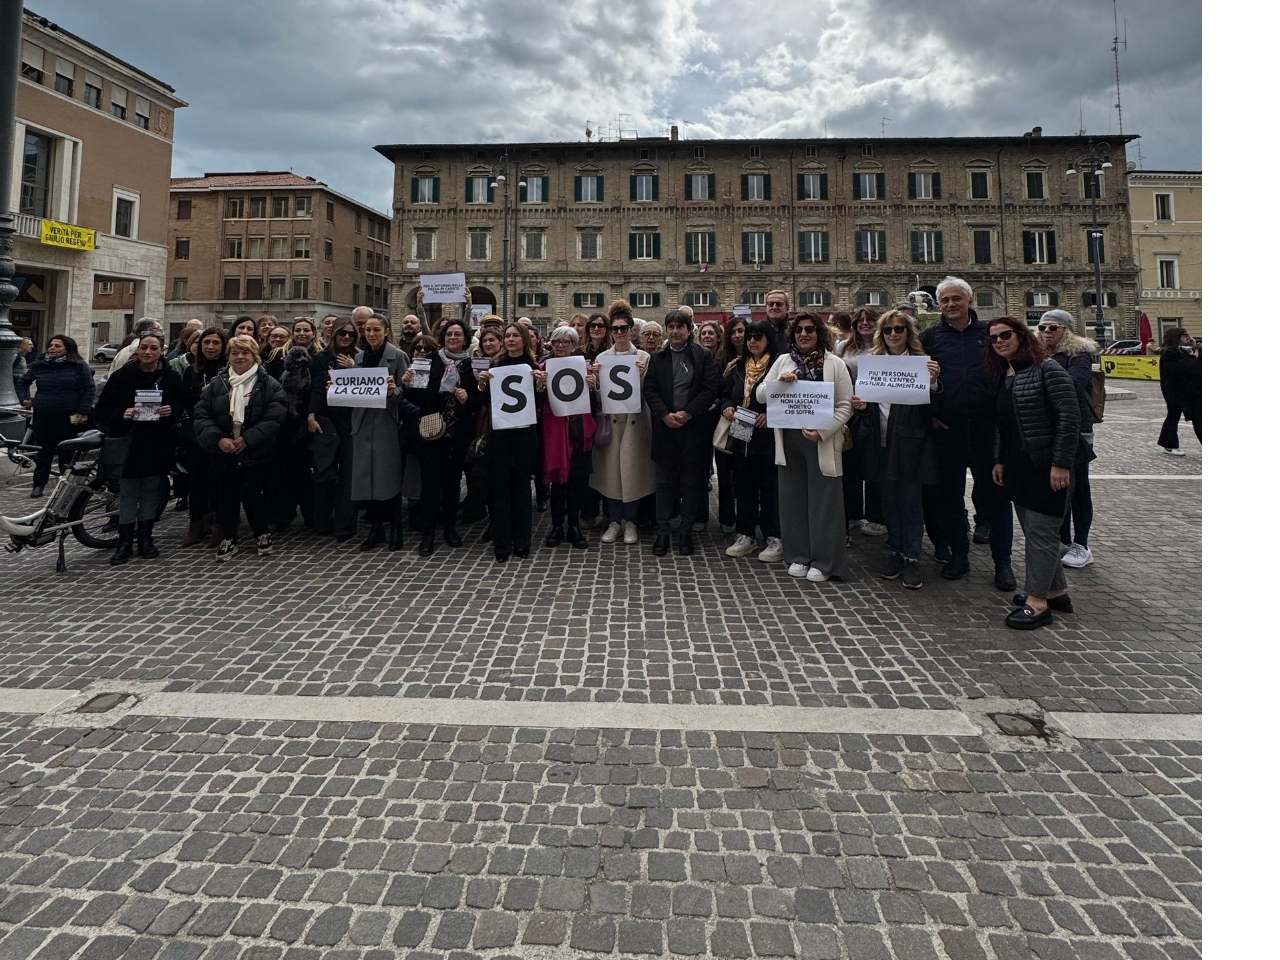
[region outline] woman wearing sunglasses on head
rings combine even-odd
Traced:
[[[357,512],[351,497],[353,450],[351,427],[352,407],[330,407],[327,401],[329,371],[336,368],[349,369],[354,367],[359,335],[355,323],[347,319],[336,322],[328,345],[313,359],[310,379],[311,389],[307,428],[312,437],[312,449],[315,504],[314,511],[315,533],[333,536],[340,541],[350,540],[357,531]]]
[[[878,576],[888,580],[901,578],[904,588],[917,590],[922,584],[918,561],[921,553],[924,528],[922,501],[923,484],[937,482],[933,450],[931,405],[926,404],[867,403],[855,396],[851,404],[858,413],[854,446],[860,475],[866,477],[868,485],[878,484],[891,553],[884,562]],[[883,315],[876,323],[870,355],[923,356],[924,351],[909,314],[895,310]],[[939,364],[931,359],[927,362],[933,392],[938,389]]]
[[[1013,596],[1017,607],[1005,618],[1008,627],[1030,630],[1053,622],[1052,610],[1073,611],[1060,558],[1058,533],[1069,501],[1071,476],[1078,448],[1080,411],[1075,388],[1069,375],[1047,355],[1046,349],[1020,318],[999,315],[988,322],[987,368],[1002,378],[996,389],[996,434],[993,479],[1013,503],[1024,534],[1026,563],[1025,593]]]

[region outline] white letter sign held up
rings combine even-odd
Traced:
[[[803,429],[826,430],[834,426],[834,383],[800,380],[792,383],[776,381],[768,383],[766,388],[767,420],[769,426],[784,429]]]
[[[546,361],[547,389],[548,400],[555,415],[562,417],[591,413],[591,399],[586,380],[587,365],[584,357],[573,356],[562,358],[551,358]]]
[[[854,395],[866,402],[884,402],[908,405],[922,405],[930,402],[930,376],[927,368],[928,356],[897,356],[864,354],[857,357],[858,373]]]
[[[493,430],[513,429],[535,425],[537,421],[533,369],[521,364],[492,368],[493,378],[488,385],[492,395],[491,416]]]
[[[630,414],[640,412],[642,403],[640,376],[638,366],[638,355],[622,355],[620,356],[599,356],[596,361],[600,364],[600,387],[603,412],[607,414]]]
[[[368,368],[335,368],[329,371],[330,385],[327,395],[328,404],[335,407],[368,408],[382,408],[386,407],[388,371],[386,367],[377,366]]]

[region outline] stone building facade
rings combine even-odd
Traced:
[[[357,305],[388,308],[391,218],[343,195],[318,180],[288,172],[207,173],[201,177],[172,179],[168,209],[168,259],[170,282],[165,314],[172,326],[193,318],[226,325],[234,316],[271,314],[284,318],[348,313]]]
[[[971,281],[984,317],[1012,311],[1034,320],[1055,305],[1080,313],[1091,309],[1094,284],[1088,241],[1094,180],[1065,174],[1070,158],[1087,146],[1085,138],[1040,136],[982,138],[681,140],[673,127],[672,137],[590,143],[404,144],[375,147],[394,164],[391,299],[403,308],[410,303],[420,274],[465,271],[474,294],[502,309],[504,210],[507,216],[508,312],[544,323],[621,298],[630,300],[639,316],[659,318],[670,308],[687,302],[701,316],[725,317],[736,303],[751,303],[762,313],[764,296],[773,287],[789,291],[793,306],[814,306],[826,313],[865,304],[889,306],[915,289],[931,290],[949,272]],[[1121,174],[1106,170],[1098,179],[1106,319],[1113,337],[1133,323],[1138,275],[1130,248],[1128,193]],[[1123,142],[1112,168],[1124,171]]]
[[[1159,341],[1165,329],[1185,327],[1195,336],[1202,336],[1202,175],[1200,171],[1158,171],[1136,170],[1127,174],[1132,223],[1134,258],[1140,271],[1140,285],[1137,309],[1148,316],[1153,336]]]
[[[56,332],[75,337],[86,356],[96,344],[119,341],[136,315],[162,316],[164,311],[166,206],[171,165],[175,111],[186,105],[169,85],[28,10],[23,17],[11,207],[16,213],[15,284],[20,291],[9,313],[16,333],[42,342]],[[97,305],[94,296],[102,283],[133,290],[131,307]]]

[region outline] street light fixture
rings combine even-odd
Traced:
[[[1100,243],[1102,236],[1098,220],[1098,203],[1100,188],[1096,179],[1098,172],[1113,167],[1109,157],[1111,150],[1109,143],[1089,140],[1085,149],[1068,158],[1068,165],[1064,175],[1074,177],[1080,169],[1094,179],[1094,187],[1091,192],[1092,224],[1089,235],[1089,241],[1094,267],[1095,295],[1095,336],[1101,346],[1106,346],[1106,335],[1103,309],[1104,299],[1102,284]]]
[[[503,189],[503,218],[502,315],[505,320],[510,318],[509,308],[510,300],[509,289],[516,283],[517,265],[511,258],[509,249],[513,214],[511,202],[508,177],[511,172],[512,162],[504,153],[499,162],[499,172],[493,182],[494,186],[501,184]],[[520,188],[527,186],[520,173],[520,163],[514,162],[514,172]],[[518,223],[518,208],[515,212],[515,219]]]

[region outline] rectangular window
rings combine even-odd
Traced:
[[[1097,299],[1096,291],[1090,290],[1082,292],[1082,305],[1088,308],[1092,308],[1096,305]],[[1104,291],[1103,296],[1104,306],[1112,308],[1116,307],[1118,302],[1117,294],[1112,291]]]
[[[712,264],[716,262],[715,233],[711,231],[686,232],[686,264]]]
[[[176,219],[181,220],[190,220],[192,216],[192,199],[179,199],[177,203],[177,208]]]
[[[943,259],[943,231],[913,230],[910,235],[911,243],[911,261],[917,263],[940,263]]]
[[[298,300],[308,299],[309,295],[309,278],[294,278],[292,282],[293,295],[293,299]]]
[[[472,204],[483,204],[492,203],[494,198],[494,188],[491,184],[489,177],[485,176],[475,176],[467,178],[466,202]]]
[[[246,255],[246,259],[255,260],[260,260],[265,259],[266,253],[266,238],[261,236],[250,236],[247,241]]]
[[[323,300],[327,302],[332,302],[332,281],[329,279],[324,279],[322,283],[322,292]]]
[[[749,231],[742,234],[742,259],[744,264],[772,264],[772,231]]]
[[[631,307],[641,307],[652,308],[660,305],[660,295],[656,292],[648,291],[650,292],[634,292],[630,294],[629,298]]]
[[[74,82],[71,76],[66,76],[59,72],[55,74],[55,91],[66,96],[74,96]]]
[[[239,219],[244,217],[244,197],[228,197],[226,200],[226,211],[225,215],[227,219]]]
[[[1086,239],[1088,250],[1088,261],[1091,265],[1096,262],[1101,263],[1106,263],[1105,248],[1105,238],[1103,232],[1091,230],[1087,232]]]
[[[690,294],[690,305],[694,307],[710,307],[715,306],[715,296],[713,292],[707,291],[698,291]]]
[[[580,292],[574,294],[574,306],[578,308],[586,308],[599,307],[603,306],[603,294],[598,292]]]
[[[1030,294],[1030,306],[1038,308],[1048,308],[1051,304],[1051,298],[1049,292],[1034,292]]]
[[[439,203],[439,177],[412,177],[410,183],[411,203]]]
[[[698,160],[705,159],[705,147],[694,147],[693,152],[694,158]]]
[[[1085,172],[1082,178],[1082,182],[1085,199],[1102,198],[1103,194],[1103,189],[1102,176],[1101,172]]]
[[[361,214],[357,213],[355,216],[355,231],[357,235],[363,234],[363,219]]]
[[[240,278],[236,277],[225,277],[223,285],[223,300],[239,300],[241,283]]]
[[[715,174],[686,174],[686,180],[685,199],[695,201],[715,200]]]
[[[973,258],[975,264],[992,264],[992,232],[988,230],[974,230],[973,235]]]
[[[270,243],[270,258],[274,260],[281,260],[289,258],[289,237],[281,235],[271,236]]]
[[[765,307],[766,291],[746,291],[742,297],[742,303],[755,307]]]
[[[418,260],[432,261],[435,257],[435,231],[417,231],[414,235],[414,258]]]
[[[189,288],[188,278],[182,277],[177,277],[173,278],[172,295],[171,300],[184,300],[188,299],[188,286]]]
[[[743,174],[742,179],[742,196],[744,201],[766,201],[771,200],[771,174]]]
[[[549,294],[545,292],[535,292],[523,291],[518,294],[518,306],[523,307],[547,307],[549,304]]]
[[[244,259],[244,238],[240,237],[226,237],[225,259]]]
[[[970,197],[975,200],[979,199],[984,200],[989,199],[989,192],[988,173],[985,171],[970,171]]]
[[[252,301],[258,301],[263,299],[263,281],[261,277],[250,277],[245,280],[244,299]]]
[[[888,301],[888,296],[886,291],[882,290],[864,290],[857,293],[857,305],[861,307],[869,306],[878,307],[887,305]]]
[[[827,183],[827,174],[797,174],[797,199],[803,201],[826,200],[828,196]]]
[[[800,307],[827,307],[831,305],[831,295],[829,291],[822,290],[820,291],[801,291],[798,298]]]
[[[1051,230],[1028,230],[1023,232],[1024,263],[1033,264],[1056,263],[1056,232]]]
[[[855,175],[855,183],[856,195],[860,201],[871,201],[884,200],[886,195],[885,173],[877,172],[871,173],[860,173]]]
[[[98,286],[98,293],[104,295],[109,295],[113,293],[114,289],[114,281],[99,281]]]
[[[540,204],[547,203],[549,198],[549,176],[528,176],[524,178],[524,185],[519,188],[519,200],[523,203]]]
[[[115,206],[115,217],[114,232],[116,236],[134,237],[136,201],[117,196]]]
[[[1157,193],[1154,195],[1155,213],[1155,219],[1162,221],[1172,221],[1174,218],[1173,207],[1173,196],[1169,193]]]
[[[334,248],[332,239],[324,239],[324,258],[326,262],[333,262],[334,258]]]
[[[365,259],[365,268],[367,272],[372,272],[374,269],[374,251],[371,249],[366,250]]]
[[[249,206],[249,218],[258,219],[262,219],[266,218],[267,202],[267,197],[250,197]]]
[[[310,259],[310,236],[294,236],[293,249],[293,259]]]
[[[798,236],[798,261],[803,264],[830,263],[829,231],[799,231]]]
[[[45,53],[44,49],[29,41],[23,40],[21,44],[21,76],[36,83],[42,83],[45,58]]]
[[[358,271],[362,266],[361,248],[355,247],[353,251],[353,268]]]
[[[658,174],[644,174],[642,175],[632,175],[630,179],[631,187],[630,200],[640,202],[649,202],[658,200]]]
[[[1026,177],[1026,193],[1027,199],[1045,199],[1045,186],[1044,173],[1040,171],[1027,171],[1025,175]]]
[[[361,293],[360,295],[361,288],[359,284],[352,284],[352,290],[351,303],[355,304],[359,304],[361,299]]]
[[[597,260],[601,258],[600,247],[600,232],[591,230],[583,230],[578,232],[578,260]]]
[[[53,155],[53,143],[50,138],[29,132],[25,134],[19,212],[38,217],[48,216],[48,204],[50,189],[51,162]]]
[[[1173,258],[1157,258],[1158,274],[1158,284],[1160,289],[1176,290],[1179,286],[1178,267],[1178,261]]]
[[[282,300],[286,298],[286,279],[282,277],[273,277],[269,279],[269,299],[274,300]]]
[[[525,232],[523,236],[524,245],[523,258],[527,260],[544,260],[546,255],[545,244],[545,233],[540,230],[531,230]]]
[[[101,109],[102,97],[102,87],[85,82],[83,92],[83,101],[88,105],[95,109]]]
[[[909,176],[909,199],[918,200],[933,200],[941,198],[941,174],[937,172],[912,172]]]
[[[284,197],[272,197],[272,218],[286,218],[290,216],[290,198],[286,196]]]
[[[868,230],[855,231],[855,261],[862,263],[887,263],[887,230]]]
[[[660,234],[655,232],[632,232],[629,236],[629,258],[633,260],[649,260],[660,259]]]
[[[125,120],[127,119],[127,109],[124,103],[118,103],[113,101],[111,109],[113,116],[118,119]]]
[[[175,242],[174,259],[179,260],[186,260],[190,259],[190,238],[177,238]]]
[[[150,129],[150,117],[140,113],[136,113],[134,117],[134,124],[143,129]]]
[[[473,230],[468,233],[468,251],[467,256],[469,260],[475,260],[484,261],[489,259],[490,255],[489,248],[490,232],[486,230]]]
[[[294,216],[300,218],[310,218],[312,211],[312,197],[307,195],[302,196],[296,196],[294,202]]]
[[[575,176],[575,202],[599,202],[603,201],[604,183],[604,176],[592,175]]]
[[[326,220],[332,223],[335,219],[335,210],[333,202],[326,202]]]
[[[749,148],[749,155],[751,159],[761,159],[761,147],[757,145],[754,145]]]
[[[977,291],[975,294],[977,308],[989,309],[994,307],[994,293],[991,291]]]

